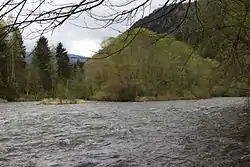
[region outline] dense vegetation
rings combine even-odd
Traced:
[[[10,32],[6,33],[6,29],[2,28],[0,34],[2,39],[5,39],[0,41],[0,61],[1,65],[0,72],[0,98],[6,99],[10,101],[19,100],[37,100],[46,97],[54,97],[59,96],[59,92],[63,91],[62,90],[59,85],[67,85],[68,80],[74,79],[75,75],[83,65],[80,61],[75,64],[70,64],[66,49],[63,47],[62,43],[58,43],[57,48],[49,47],[48,40],[43,36],[39,38],[37,42],[35,47],[31,53],[32,60],[30,64],[25,64],[25,48],[23,44],[22,36],[17,26]],[[7,21],[11,22],[11,18],[6,21],[1,21],[0,27],[4,27],[7,23]]]
[[[249,92],[250,78],[250,71],[249,40],[250,33],[249,29],[250,23],[249,21],[250,17],[250,0],[210,0],[212,1],[203,0],[201,1],[196,1],[189,3],[183,3],[179,5],[174,4],[169,6],[165,6],[156,10],[146,17],[141,19],[132,26],[132,28],[143,27],[159,34],[166,34],[174,37],[179,40],[189,44],[202,56],[217,60],[220,64],[220,70],[224,72],[221,77],[228,80],[225,82],[234,82],[234,86],[241,87],[244,85],[239,85],[239,82],[243,82],[246,84],[243,88],[245,92]],[[175,9],[169,14],[167,13],[173,9]]]
[[[1,75],[0,90],[0,98],[14,100],[22,98],[35,100],[47,97],[68,98],[77,98],[97,100],[127,101],[142,100],[159,100],[205,98],[216,96],[243,96],[248,95],[250,80],[250,66],[248,29],[249,20],[247,2],[241,4],[231,0],[213,1],[214,2],[200,1],[199,3],[183,4],[179,6],[168,16],[164,16],[170,8],[161,8],[156,10],[146,18],[140,20],[128,30],[117,37],[103,41],[102,48],[93,58],[82,63],[70,64],[67,56],[67,52],[62,43],[58,43],[56,47],[50,47],[47,39],[43,36],[39,38],[31,54],[32,58],[31,64],[24,64],[25,49],[20,31],[17,27],[0,42]],[[0,27],[4,26],[6,22],[2,21]],[[2,28],[0,34],[5,33]]]
[[[148,30],[139,28],[130,30],[121,35],[116,38],[112,38],[105,41],[103,47],[95,57],[96,58],[105,57],[113,53],[115,54],[104,59],[96,60],[88,60],[84,66],[85,74],[85,82],[88,86],[87,90],[90,91],[86,97],[93,99],[106,100],[120,100],[124,101],[149,99],[154,100],[182,99],[201,98],[206,98],[214,96],[239,96],[246,95],[244,90],[237,89],[240,85],[245,87],[248,85],[242,82],[232,83],[225,79],[221,78],[222,71],[218,70],[220,64],[218,61],[200,56],[195,49],[185,43],[168,36],[162,36]],[[120,50],[125,43],[126,48]],[[92,83],[91,85],[87,83]]]
[[[223,49],[228,49],[232,47],[231,43],[235,42],[236,37],[243,45],[248,40],[249,28],[250,23],[249,22],[250,17],[249,8],[250,0],[203,0],[201,1],[196,1],[188,3],[174,4],[169,6],[165,6],[154,11],[150,15],[143,18],[137,21],[132,27],[133,28],[143,27],[157,33],[162,34],[167,34],[173,36],[177,39],[186,42],[194,47],[199,48],[202,56],[213,58],[217,58],[219,61],[224,58],[219,57],[222,53],[218,53]]]

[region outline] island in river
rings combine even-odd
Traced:
[[[39,104],[50,105],[55,105],[70,104],[79,104],[87,102],[87,101],[79,99],[59,99],[47,98],[42,100],[41,100]]]

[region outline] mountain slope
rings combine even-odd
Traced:
[[[250,51],[249,46],[250,28],[250,22],[249,1],[231,0],[201,0],[190,3],[184,3],[180,5],[172,5],[160,8],[156,10],[146,17],[142,18],[133,25],[132,28],[136,28],[141,27],[146,28],[159,34],[166,34],[171,36],[190,45],[197,50],[198,54],[204,57],[214,59],[220,62],[220,69],[225,73],[222,75],[230,80],[233,79],[238,81],[241,80],[249,85],[249,77],[250,62],[249,55]],[[176,7],[171,13],[167,12]],[[186,14],[187,9],[188,9],[188,13]]]
[[[177,26],[182,22],[188,8],[189,7],[193,7],[194,5],[192,2],[190,6],[188,5],[190,4],[185,3],[181,4],[171,5],[159,8],[155,10],[150,14],[134,23],[131,28],[135,28],[142,27],[150,30],[157,33],[162,34],[175,35],[173,36],[178,37],[178,33],[181,31],[177,29]],[[186,22],[190,21],[186,19],[185,22]],[[181,38],[180,36],[179,39]]]
[[[74,54],[68,53],[68,58],[69,56],[70,63],[76,63],[79,59],[80,62],[84,62],[89,58],[86,57]]]
[[[175,4],[157,9],[147,16],[137,21],[131,28],[136,28],[141,27],[146,28],[150,30],[159,34],[165,34],[173,36],[178,40],[184,41],[189,44],[198,49],[200,54],[205,57],[214,58],[218,51],[216,46],[220,43],[225,39],[224,37],[220,38],[222,34],[220,27],[224,26],[225,13],[225,9],[221,7],[222,3],[214,0],[209,1],[205,0],[195,3],[189,3]],[[216,59],[219,60],[219,58]]]
[[[159,33],[170,33],[172,28],[173,29],[179,23],[184,16],[188,6],[188,4],[184,3],[183,4],[175,5],[171,5],[164,7],[159,8],[153,11],[152,13],[145,17],[137,21],[132,27],[132,28],[136,28],[141,27],[146,28],[154,32]],[[171,9],[171,13],[170,11]]]

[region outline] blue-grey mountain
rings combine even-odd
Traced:
[[[68,53],[68,55],[70,63],[74,64],[75,63],[79,60],[81,62],[85,62],[87,59],[88,58],[80,55],[79,55]],[[27,52],[25,58],[25,62],[28,64],[30,64],[31,60],[31,56],[30,52]]]

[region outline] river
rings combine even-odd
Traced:
[[[241,98],[214,98],[214,99],[182,101],[125,103],[105,102],[88,102],[83,104],[71,105],[39,105],[35,102],[11,103],[0,104],[0,167],[128,167],[132,166],[147,167],[151,166],[156,167],[164,166],[168,167],[221,166],[250,166],[250,135],[249,116],[247,111],[244,106],[245,100]]]

